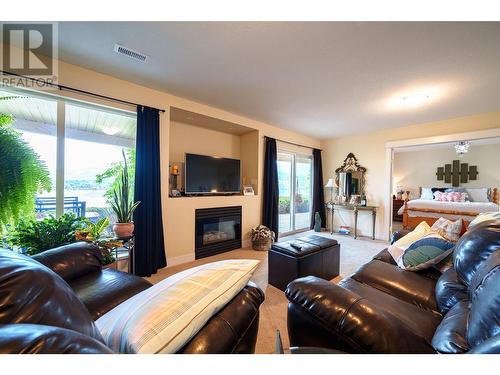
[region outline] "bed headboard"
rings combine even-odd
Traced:
[[[495,188],[490,188],[491,190],[491,201],[496,204],[499,204],[500,199],[499,198],[499,193],[498,188],[494,187]],[[419,196],[421,196],[422,192],[422,187],[419,187]]]

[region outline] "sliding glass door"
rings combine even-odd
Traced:
[[[279,232],[281,236],[308,229],[310,225],[311,215],[311,203],[312,199],[311,195],[312,171],[312,156],[299,154],[285,151],[278,151],[278,171],[279,193]]]

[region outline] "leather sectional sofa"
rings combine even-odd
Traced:
[[[455,246],[453,267],[442,274],[434,269],[418,272],[405,271],[397,267],[387,250],[381,252],[351,276],[336,284],[314,277],[307,277],[295,280],[288,285],[286,292],[288,300],[288,329],[291,345],[331,348],[350,353],[500,353],[500,220],[484,223],[464,234]]]
[[[0,250],[0,353],[109,353],[113,352],[105,345],[94,323],[96,319],[127,299],[151,286],[145,279],[112,269],[103,269],[102,253],[95,247],[84,242],[80,242],[44,252],[32,258],[6,250]],[[250,282],[239,294],[205,324],[205,325],[178,353],[254,353],[259,323],[259,308],[264,299],[262,291]]]

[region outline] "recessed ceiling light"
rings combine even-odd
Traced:
[[[119,128],[110,126],[112,127],[105,127],[102,129],[103,133],[104,133],[111,136],[117,134],[119,130]]]

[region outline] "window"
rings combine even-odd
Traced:
[[[311,218],[312,188],[311,190],[312,176],[312,156],[299,154],[285,151],[278,151],[278,172],[279,194],[279,230],[280,234],[287,234],[307,229],[309,229]]]
[[[79,216],[84,216],[93,221],[105,216],[114,221],[112,212],[107,201],[113,187],[117,180],[119,168],[123,160],[122,151],[129,162],[130,181],[133,185],[135,162],[135,150],[136,118],[135,113],[69,100],[65,100],[42,93],[35,93],[9,89],[0,91],[0,98],[8,98],[0,101],[0,113],[13,116],[12,127],[20,133],[24,141],[36,152],[47,168],[52,187],[38,192],[34,198],[34,215],[26,215],[40,219],[50,214],[60,214],[64,212],[72,212]]]

